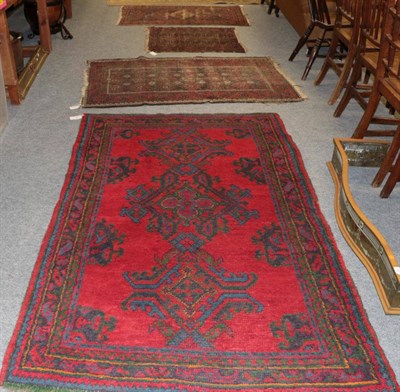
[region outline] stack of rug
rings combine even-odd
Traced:
[[[130,106],[148,104],[200,103],[209,102],[291,102],[303,100],[304,96],[283,74],[271,58],[261,57],[234,57],[225,58],[198,57],[156,58],[147,58],[88,61],[88,67],[82,103],[82,107]],[[244,14],[242,6],[199,6],[123,5],[117,25],[124,26],[143,25],[148,26],[148,36],[147,49],[152,56],[162,52],[186,52],[190,53],[219,52],[230,52],[245,53],[245,49],[238,41],[235,29],[227,26],[249,26],[249,22]]]
[[[161,25],[230,25],[249,26],[240,6],[180,6],[122,6],[119,25],[133,25],[138,24]],[[231,52],[244,53],[245,49],[239,42],[234,28],[218,27],[220,28],[200,27],[150,27],[148,33],[148,50],[155,53],[162,52]]]
[[[16,329],[7,352],[0,381],[12,389],[118,391],[259,391],[395,392],[399,385],[370,325],[322,213],[297,148],[277,114],[255,113],[251,114],[161,115],[84,114],[63,189],[41,248]],[[269,57],[235,57],[125,58],[88,61],[83,107],[98,107],[207,102],[294,102],[305,99]],[[249,25],[239,6],[150,6],[123,6],[119,25],[150,24],[149,51],[243,51],[232,28],[214,26]],[[196,27],[158,27],[165,24]]]

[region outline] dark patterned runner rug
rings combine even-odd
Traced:
[[[147,5],[145,6],[153,5],[164,5],[168,4],[175,5],[183,5],[194,4],[198,5],[211,4],[219,4],[217,5],[226,4],[248,5],[251,4],[261,4],[261,0],[199,0],[147,0],[107,0],[107,4],[110,6],[136,5]]]
[[[321,211],[298,151],[278,116],[273,114],[212,115],[84,115],[65,183],[39,254],[17,327],[7,352],[0,379],[10,390],[61,391],[68,389],[91,391],[156,391],[217,392],[232,391],[395,392],[398,385],[368,320]]]
[[[125,6],[121,7],[121,13],[118,25],[218,25],[222,26],[227,25],[248,26],[249,24],[247,19],[243,13],[242,7],[238,6],[158,6],[160,5],[146,6]]]
[[[291,102],[304,100],[304,96],[289,81],[281,72],[271,59],[267,57],[246,57],[238,58],[206,57],[184,58],[149,58],[142,57],[135,59],[118,59],[89,61],[82,103],[83,107],[97,107],[130,106],[148,104],[171,104],[217,102]]]
[[[168,52],[187,52],[192,53],[221,52],[244,53],[245,50],[238,40],[234,28],[214,27],[149,27],[148,50],[155,53]]]

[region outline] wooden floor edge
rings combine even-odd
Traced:
[[[345,223],[345,218],[341,206],[341,193],[345,193],[347,202],[356,213],[361,222],[373,233],[378,240],[381,239],[379,243],[383,250],[389,257],[393,270],[394,275],[394,269],[398,264],[391,249],[382,235],[373,224],[372,224],[361,210],[351,194],[348,183],[348,173],[347,175],[348,165],[346,159],[343,162],[341,175],[338,174],[331,160],[327,164],[335,186],[334,208],[337,221],[339,228],[348,244],[364,265],[369,273],[374,284],[385,313],[395,315],[400,315],[400,305],[392,305],[389,297],[394,295],[392,290],[384,285],[374,265],[357,242],[354,234],[350,231]],[[342,152],[343,158],[346,158],[346,154]],[[394,294],[397,295],[396,291]]]

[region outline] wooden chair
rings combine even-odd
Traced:
[[[279,8],[276,6],[275,1],[276,0],[269,0],[268,11],[267,11],[269,15],[274,11],[275,16],[278,17],[279,17]],[[261,4],[265,4],[265,0],[261,0]]]
[[[332,40],[327,55],[321,69],[314,83],[316,85],[320,84],[330,69],[334,71],[339,78],[333,91],[327,103],[331,104],[335,103],[344,87],[349,77],[356,53],[360,29],[362,0],[337,0],[336,14],[335,23],[333,31]]]
[[[321,47],[330,45],[331,39],[328,35],[328,32],[332,32],[334,27],[332,16],[329,11],[326,0],[307,0],[308,4],[311,21],[307,29],[304,34],[299,40],[295,48],[289,58],[289,61],[293,61],[296,56],[305,44],[309,49],[309,58],[302,77],[302,81],[306,79],[311,68],[320,51]],[[310,38],[316,28],[321,30],[320,36],[316,38]]]
[[[388,5],[393,3],[395,0],[363,0],[363,4],[361,14],[360,35],[356,53],[351,73],[343,95],[334,113],[335,118],[341,115],[351,99],[355,99],[361,107],[365,110],[371,91],[373,78],[376,73],[381,42],[381,36],[384,12]],[[393,123],[393,119],[389,119],[382,117],[376,117],[373,121],[377,123]]]
[[[400,45],[400,0],[396,0],[394,4],[390,4],[386,9],[380,49],[375,78],[370,98],[364,114],[352,136],[354,138],[363,138],[366,136],[376,136],[376,131],[369,130],[369,127],[381,100],[383,98],[391,105],[396,112],[400,113],[400,65],[399,61]],[[389,149],[383,162],[372,183],[375,187],[380,186],[384,179],[389,174],[388,178],[380,194],[381,198],[387,198],[391,193],[396,183],[400,181],[400,125],[398,121],[396,131],[381,130],[378,134],[383,135],[393,134],[394,135]]]

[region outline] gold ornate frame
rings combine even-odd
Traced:
[[[377,140],[364,140],[340,138],[335,138],[332,160],[327,163],[335,184],[335,213],[339,227],[345,239],[367,269],[372,279],[386,314],[400,314],[400,267],[390,247],[382,235],[361,210],[355,201],[350,190],[348,178],[348,166],[379,167],[389,146],[388,142]]]

